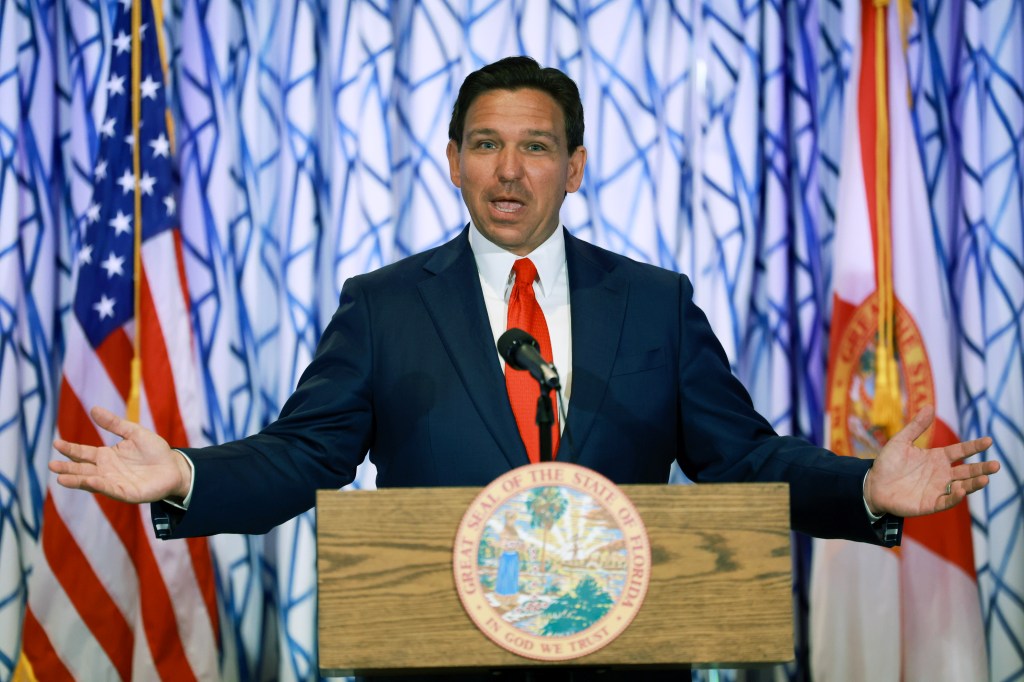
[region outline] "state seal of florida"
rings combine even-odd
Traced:
[[[461,602],[473,623],[496,644],[520,656],[543,661],[562,661],[582,657],[609,644],[628,626],[640,609],[650,581],[651,551],[646,529],[634,505],[614,483],[596,472],[574,464],[550,462],[519,467],[496,479],[477,496],[463,517],[456,536],[453,555],[454,578]]]
[[[884,429],[873,422],[871,412],[875,399],[875,376],[877,361],[879,303],[877,294],[872,294],[853,311],[849,321],[842,330],[834,355],[828,383],[830,446],[836,453],[872,459],[889,439]],[[898,387],[904,409],[902,424],[925,405],[935,405],[936,395],[932,369],[921,333],[910,314],[897,298],[894,313]],[[933,441],[936,426],[932,424],[916,441],[919,447],[929,447]]]

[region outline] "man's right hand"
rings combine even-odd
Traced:
[[[66,487],[100,493],[117,500],[132,503],[152,502],[165,499],[183,499],[188,493],[191,483],[191,470],[184,457],[170,447],[166,441],[155,433],[137,424],[120,418],[105,408],[94,407],[90,413],[95,423],[105,430],[121,437],[121,441],[112,447],[97,447],[73,443],[58,439],[53,446],[72,461],[53,460],[49,464],[49,469],[58,475],[57,482]]]

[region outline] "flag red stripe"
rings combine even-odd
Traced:
[[[852,319],[856,311],[856,307],[843,299],[837,294],[833,296],[833,311],[832,316],[829,349],[829,361],[827,367],[825,403],[827,411],[834,414],[839,409],[839,405],[832,405],[833,393],[830,387],[834,386],[836,366],[835,359],[839,354],[840,341],[843,337],[846,328]],[[837,448],[835,441],[827,444],[827,446],[841,455],[851,455],[853,453],[842,451],[846,448]],[[840,401],[845,397],[839,396]]]
[[[52,497],[47,496],[44,506],[43,543],[48,565],[100,645],[107,653],[123,679],[130,679],[134,644],[134,632],[124,616],[113,602],[95,574],[88,560],[65,525],[52,502]],[[58,428],[62,438],[87,445],[98,446],[103,444],[99,433],[90,420],[75,392],[64,377],[62,384],[58,417]],[[46,540],[49,533],[60,533],[53,552],[46,551]],[[99,495],[93,495],[101,507],[107,499]]]
[[[156,431],[174,446],[188,446],[188,436],[180,413],[171,364],[149,282],[148,274],[144,270],[141,284],[143,351],[142,378]],[[214,572],[208,544],[205,540],[189,540],[188,546],[193,568],[213,630],[217,634],[218,626]],[[180,250],[180,239],[175,238],[176,251]]]
[[[134,634],[130,625],[109,595],[73,536],[58,513],[52,501],[52,496],[48,496],[44,502],[43,551],[51,570],[80,617],[105,652],[123,680],[131,679]],[[40,679],[48,679],[40,675]]]
[[[122,329],[118,329],[109,335],[95,350],[96,355],[104,367],[112,383],[117,389],[123,400],[127,401],[130,392],[131,380],[130,362],[134,355],[133,345],[126,332]]]
[[[195,679],[177,627],[173,627],[176,618],[170,594],[145,534],[148,530],[141,521],[137,509],[111,500],[102,499],[99,506],[128,550],[139,578],[141,613],[150,651],[158,671],[163,679],[184,680]],[[185,430],[178,412],[173,378],[147,279],[143,272],[142,281],[142,306],[139,324],[144,346],[143,361],[143,384],[157,433],[173,442],[181,442],[185,436]],[[123,357],[119,365],[124,366]]]
[[[103,442],[96,428],[87,414],[77,395],[68,382],[66,375],[62,380],[57,421],[58,430],[62,439],[86,445],[95,446],[103,445]]]
[[[96,495],[96,501],[132,559],[138,578],[140,592],[139,596],[144,626],[154,662],[163,679],[194,679],[176,627],[167,626],[176,622],[169,594],[149,545],[143,533],[147,532],[140,520],[137,508]],[[99,434],[88,419],[80,402],[65,380],[62,390],[58,421],[62,438],[84,444],[97,445],[102,443]],[[62,578],[61,583],[80,612],[96,610],[92,600],[100,600],[106,593],[96,580],[97,586],[80,585],[73,587]],[[47,557],[51,568],[58,577],[74,565],[76,571],[89,565],[69,532],[63,551],[77,553],[73,561],[59,554]],[[90,625],[101,645],[107,651],[108,640],[123,641],[122,635],[103,636]],[[132,645],[131,641],[124,662],[111,656],[119,670],[126,664],[130,674]],[[44,536],[57,516],[54,509],[45,513]],[[128,634],[132,636],[131,629],[121,617]],[[83,612],[82,619],[89,622]]]
[[[194,680],[195,676],[186,655],[176,623],[176,618],[170,595],[145,534],[148,530],[142,523],[137,508],[105,498],[98,498],[99,506],[126,548],[133,562],[139,581],[139,596],[143,626],[154,663],[163,680]]]
[[[183,241],[180,230],[173,230],[173,241],[177,267],[178,283],[181,292],[187,292],[188,288],[187,277],[183,247]],[[182,296],[186,312],[190,320],[191,308],[191,302],[188,296]]]
[[[196,581],[201,593],[213,631],[214,640],[219,642],[219,620],[217,607],[216,584],[213,562],[209,544],[205,538],[190,538],[186,541],[196,577]]]
[[[143,345],[142,354],[142,380],[153,421],[153,429],[174,447],[188,446],[188,438],[179,410],[173,375],[159,319],[156,312],[147,274],[143,271],[141,285],[141,318],[139,322]]]
[[[75,682],[74,677],[57,654],[47,634],[38,621],[31,609],[27,609],[25,615],[22,632],[24,645],[24,654],[31,663],[33,674],[36,680],[50,682]]]

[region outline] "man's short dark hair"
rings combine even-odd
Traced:
[[[577,84],[564,73],[554,68],[543,68],[533,59],[524,55],[505,58],[483,67],[467,76],[461,87],[453,109],[448,133],[450,139],[461,149],[467,111],[474,100],[484,93],[495,90],[515,90],[527,88],[541,91],[552,97],[560,107],[564,115],[568,150],[571,154],[576,148],[583,145],[584,127],[583,109]]]

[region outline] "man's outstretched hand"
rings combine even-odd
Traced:
[[[993,441],[987,437],[943,447],[924,449],[916,447],[913,442],[928,428],[934,418],[934,408],[926,407],[919,411],[915,417],[882,448],[867,476],[864,487],[864,497],[871,511],[876,514],[889,513],[904,517],[918,516],[941,511],[955,506],[969,494],[987,486],[990,476],[999,470],[999,462],[989,461],[964,464],[960,461],[990,447]]]
[[[120,418],[105,408],[95,407],[89,412],[98,426],[124,439],[112,447],[96,447],[59,440],[54,441],[54,447],[71,461],[55,460],[50,462],[49,469],[57,475],[57,482],[66,487],[101,493],[116,500],[133,503],[151,502],[169,498],[183,498],[187,495],[191,480],[190,467],[182,456],[170,448],[167,442],[155,433],[137,424]]]

